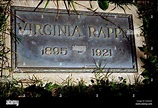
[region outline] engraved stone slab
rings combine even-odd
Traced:
[[[12,68],[19,69],[25,72],[57,72],[57,70],[63,70],[62,72],[66,72],[65,70],[69,70],[73,69],[77,71],[81,69],[88,70],[96,68],[97,63],[101,62],[101,67],[105,67],[105,68],[114,72],[133,72],[137,71],[137,67],[135,50],[135,46],[133,25],[132,14],[102,13],[97,13],[85,11],[78,11],[78,14],[72,11],[69,16],[66,10],[59,10],[59,12],[55,9],[38,9],[33,12],[34,8],[26,7],[11,7],[12,13],[11,19],[12,29],[12,47]]]

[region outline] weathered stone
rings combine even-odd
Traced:
[[[106,13],[102,13],[94,14],[93,12],[79,11],[78,15],[73,11],[69,16],[66,10],[60,10],[57,15],[57,10],[51,9],[46,9],[44,12],[43,9],[38,9],[33,12],[33,8],[21,7],[12,7],[12,32],[16,35],[15,39],[20,39],[20,42],[12,40],[12,46],[13,52],[17,52],[12,54],[12,67],[20,69],[25,72],[30,72],[33,70],[39,72],[55,72],[59,69],[75,69],[74,73],[79,69],[84,69],[88,70],[91,69],[96,68],[96,64],[100,62],[102,63],[101,67],[105,67],[107,70],[111,70],[115,72],[133,72],[137,71],[137,66],[135,50],[135,43],[133,25],[132,14],[124,14]]]

